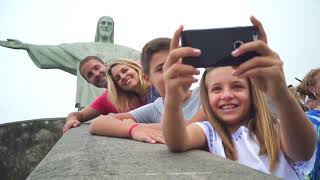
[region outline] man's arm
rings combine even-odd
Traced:
[[[90,107],[86,107],[86,108],[78,112],[73,112],[69,113],[69,114],[66,119],[66,122],[63,128],[63,133],[64,133],[71,128],[78,127],[82,123],[95,118],[99,116],[101,113]]]

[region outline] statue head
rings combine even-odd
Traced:
[[[100,18],[98,22],[96,31],[95,42],[101,42],[110,43],[114,43],[114,22],[112,18],[107,16],[104,16]]]
[[[107,76],[107,66],[99,57],[95,56],[87,56],[87,57],[83,59],[80,63],[79,67],[80,73],[83,77],[83,78],[87,80],[87,82],[99,88],[107,88],[108,83]]]

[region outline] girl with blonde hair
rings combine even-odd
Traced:
[[[119,112],[127,112],[141,106],[154,101],[160,95],[156,91],[147,80],[143,72],[141,65],[131,60],[127,59],[117,59],[111,63],[108,67],[108,71],[107,76],[108,82],[109,100],[115,107]]]
[[[236,67],[231,66],[212,68],[207,68],[200,82],[200,93],[202,106],[207,121],[194,123],[186,127],[184,126],[183,115],[181,110],[182,100],[191,84],[197,81],[193,76],[199,73],[194,67],[180,63],[180,58],[191,56],[200,56],[201,50],[190,47],[178,48],[179,38],[182,31],[182,26],[177,30],[172,41],[169,57],[164,67],[164,75],[166,94],[162,124],[163,132],[167,146],[172,152],[179,152],[194,149],[205,149],[212,153],[229,159],[263,172],[287,179],[293,179],[304,178],[311,170],[314,165],[316,137],[311,124],[288,89],[286,84],[281,61],[278,55],[269,48],[266,43],[266,37],[261,24],[257,19],[251,17],[252,23],[259,28],[260,40],[244,44],[232,52],[232,56],[237,57],[244,53],[254,51],[261,54]],[[277,107],[280,121],[272,115],[267,104],[265,95],[269,97]]]

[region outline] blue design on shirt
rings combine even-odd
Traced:
[[[147,104],[152,103],[159,97],[162,97],[160,95],[156,89],[156,88],[153,87],[155,86],[151,86],[150,91],[149,89],[149,93],[147,99]]]
[[[312,180],[319,180],[320,178],[320,110],[313,109],[315,110],[310,110],[306,112],[306,114],[310,121],[312,122],[317,135],[317,150],[316,159],[315,163],[314,168],[310,174],[309,175],[309,179]]]

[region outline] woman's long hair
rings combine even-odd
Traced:
[[[267,154],[269,158],[270,162],[270,167],[269,167],[271,171],[275,169],[277,165],[278,158],[280,146],[279,128],[279,124],[275,117],[272,114],[268,106],[264,93],[257,89],[253,83],[248,79],[250,90],[251,101],[250,114],[252,119],[249,121],[248,128],[249,128],[251,137],[255,136],[257,141],[260,146],[259,154]],[[232,137],[225,124],[219,121],[212,110],[209,102],[207,78],[208,74],[216,68],[208,68],[204,73],[201,80],[200,85],[200,96],[203,109],[205,113],[207,119],[211,124],[214,129],[219,135],[221,137],[225,153],[227,158],[233,160],[237,160],[238,158],[234,143]]]
[[[109,65],[108,70],[107,76],[108,82],[108,90],[109,94],[108,98],[109,100],[115,107],[119,112],[127,112],[138,107],[142,105],[141,102],[139,95],[136,92],[123,90],[114,80],[111,74],[111,71],[114,66],[119,65],[125,65],[133,69],[138,73],[139,79],[138,89],[141,89],[143,94],[147,93],[149,87],[149,83],[145,80],[142,68],[139,64],[131,60],[122,58],[123,59],[118,59],[114,61]]]

